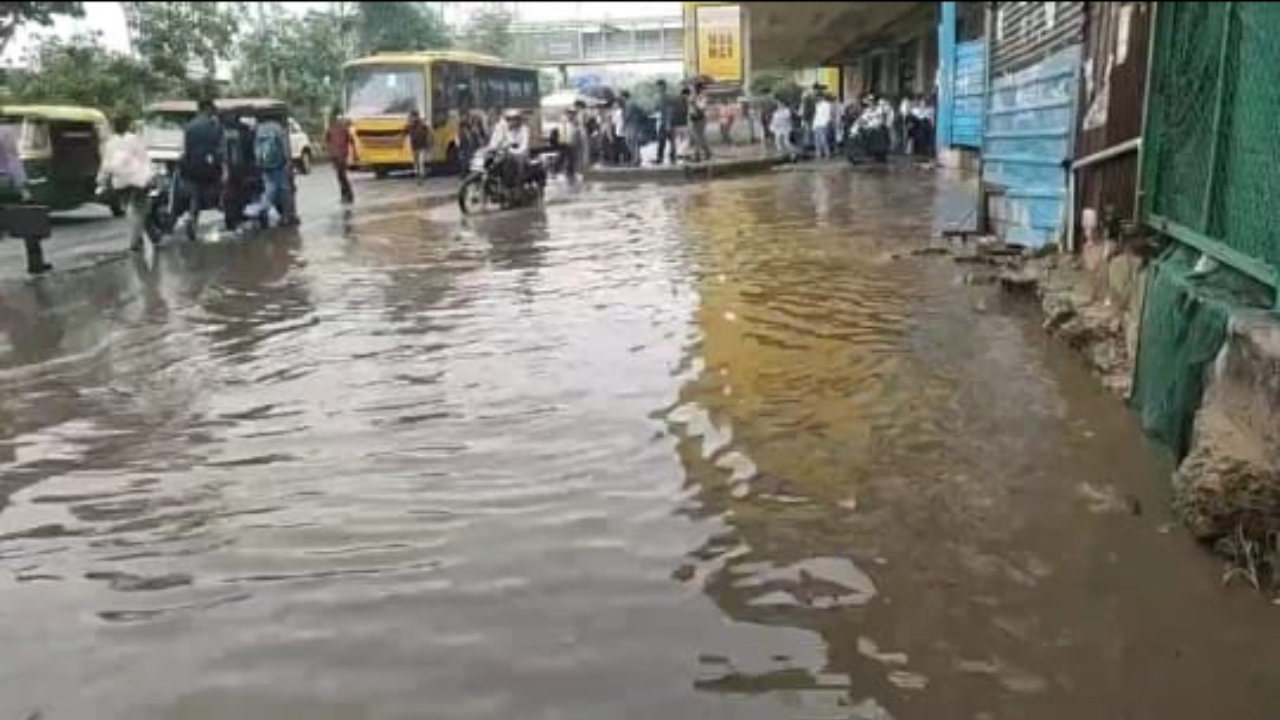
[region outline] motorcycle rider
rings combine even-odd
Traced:
[[[488,146],[490,150],[505,151],[506,155],[504,166],[501,170],[501,176],[507,188],[519,187],[527,175],[530,149],[530,132],[519,109],[511,109],[506,111],[494,130]]]

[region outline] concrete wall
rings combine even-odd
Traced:
[[[1191,448],[1174,477],[1174,507],[1196,538],[1209,541],[1242,537],[1264,544],[1272,534],[1280,531],[1280,323],[1273,314],[1251,311],[1232,318],[1227,338],[1214,366],[1201,407],[1196,416]]]

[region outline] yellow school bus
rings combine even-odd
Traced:
[[[470,113],[482,113],[489,129],[505,109],[522,109],[531,125],[531,137],[540,137],[536,110],[539,104],[538,78],[536,69],[507,62],[492,56],[460,51],[382,53],[348,62],[344,68],[344,105],[354,133],[355,167],[374,171],[380,177],[391,171],[412,168],[411,151],[405,129],[410,112],[416,110],[432,125],[434,140],[432,163],[459,171],[459,120]]]

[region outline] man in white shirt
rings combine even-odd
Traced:
[[[513,156],[527,160],[530,149],[530,140],[529,131],[522,114],[519,110],[508,110],[495,128],[489,143],[489,148],[496,150],[504,149]]]
[[[817,99],[813,121],[813,130],[815,153],[818,159],[824,159],[832,157],[831,140],[831,124],[833,120],[833,105],[827,94],[820,94]]]
[[[508,154],[507,161],[501,171],[504,182],[509,188],[518,187],[526,176],[530,149],[530,137],[529,130],[520,111],[513,109],[505,112],[502,119],[495,128],[488,147],[494,150],[505,150]]]
[[[145,142],[133,131],[131,118],[122,116],[116,118],[113,124],[114,135],[107,140],[103,149],[101,166],[97,180],[100,192],[113,192],[118,194],[129,216],[130,250],[136,252],[142,251],[147,210],[146,203],[152,174],[150,161]]]

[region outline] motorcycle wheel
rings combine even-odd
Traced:
[[[463,214],[473,214],[482,208],[485,203],[485,194],[482,184],[482,177],[475,175],[467,178],[459,189],[457,197],[459,208]]]
[[[159,202],[155,202],[151,207],[147,215],[145,226],[145,232],[149,240],[154,244],[159,244],[171,230],[173,223],[166,208]]]
[[[528,204],[535,204],[542,201],[544,197],[544,184],[535,180],[531,180],[525,184],[524,196]]]

